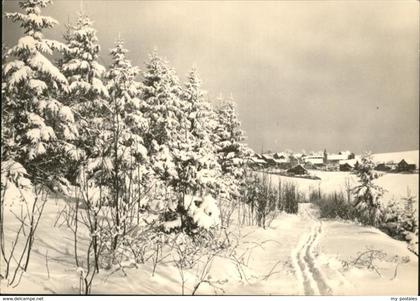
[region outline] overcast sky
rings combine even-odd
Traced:
[[[349,149],[355,152],[366,150],[381,152],[419,149],[419,1],[266,1],[210,1],[185,2],[177,1],[83,1],[83,8],[95,22],[102,49],[102,63],[109,64],[108,51],[119,34],[125,39],[130,59],[142,68],[148,53],[156,47],[161,55],[167,58],[182,79],[194,63],[198,67],[210,100],[222,93],[228,97],[231,93],[237,102],[241,121],[247,134],[249,145],[256,150],[319,150],[325,148],[330,151]],[[74,20],[80,7],[80,1],[55,0],[53,5],[43,11],[56,19],[62,24],[46,33],[49,38],[61,39],[67,19]],[[21,30],[3,18],[3,39],[9,45],[14,44]],[[2,11],[17,11],[16,1],[4,1]]]

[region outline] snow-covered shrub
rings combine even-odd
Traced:
[[[392,201],[385,206],[382,210],[383,213],[382,222],[379,226],[380,229],[385,232],[389,235],[397,239],[407,241],[411,245],[411,249],[417,249],[418,241],[418,216],[417,211],[412,205],[414,198],[415,197],[409,196],[404,199],[404,203]]]
[[[27,271],[30,261],[30,257],[38,225],[42,216],[47,199],[47,191],[41,184],[33,185],[25,168],[17,162],[10,159],[1,163],[1,178],[0,201],[0,243],[1,247],[0,272],[0,277],[10,286],[16,287],[20,282],[22,278],[22,274]],[[5,226],[6,223],[5,214],[7,215],[7,230]]]
[[[315,204],[319,207],[320,217],[323,218],[339,218],[347,220],[353,220],[357,217],[357,213],[352,204],[347,201],[345,196],[342,192],[338,193],[336,192],[328,194],[323,194],[319,191],[312,191],[309,197],[311,202]]]
[[[246,176],[246,181],[242,187],[241,202],[246,206],[241,206],[242,210],[242,220],[238,221],[245,224],[245,220],[248,220],[248,224],[256,224],[264,228],[269,225],[276,216],[278,212],[284,210],[287,206],[288,213],[297,213],[297,189],[293,183],[289,183],[283,184],[279,182],[276,186],[271,182],[271,178],[267,174],[257,175],[251,175]],[[285,188],[292,187],[293,195],[287,194]]]
[[[284,211],[287,213],[297,214],[298,210],[299,194],[295,185],[296,184],[290,183],[285,183],[284,188]]]
[[[190,195],[186,195],[184,198],[184,206],[187,210],[188,215],[193,220],[194,224],[207,230],[219,224],[219,218],[220,213],[215,200],[211,195],[207,194],[202,197],[197,198],[197,197]]]
[[[165,212],[163,217],[164,221],[162,224],[163,228],[163,231],[168,233],[175,230],[180,229],[182,226],[182,220],[180,215],[175,213],[176,212]]]
[[[12,206],[15,200],[19,200],[23,197],[26,197],[28,199],[33,199],[32,191],[33,187],[27,172],[23,166],[19,163],[10,159],[9,160],[1,162],[1,185],[2,205],[7,202],[6,206]]]
[[[67,216],[67,224],[71,229],[74,234],[74,245],[75,253],[74,255],[76,267],[82,271],[81,276],[81,280],[83,283],[83,293],[89,294],[91,290],[93,281],[100,269],[108,266],[107,257],[103,255],[112,242],[116,229],[111,226],[109,222],[112,216],[109,205],[110,201],[110,189],[104,180],[109,172],[110,168],[110,164],[109,160],[104,160],[96,159],[89,159],[79,166],[76,179],[77,188],[75,202],[68,204],[71,214]],[[79,233],[86,232],[89,234],[88,239],[88,248],[79,251]]]
[[[419,255],[419,239],[418,226],[415,231],[415,232],[408,233],[405,238],[408,243],[409,243],[408,248],[410,251],[417,255]]]
[[[164,214],[162,226],[165,232],[177,231],[182,230],[189,234],[194,235],[198,233],[202,230],[210,230],[220,224],[220,212],[215,199],[209,194],[204,194],[203,196],[191,195],[184,195],[182,203],[178,204],[176,211],[166,212]]]

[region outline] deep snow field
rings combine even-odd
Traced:
[[[301,203],[298,216],[282,213],[265,229],[254,226],[240,228],[241,240],[232,258],[215,257],[206,276],[213,285],[203,282],[195,293],[206,294],[317,295],[417,295],[418,266],[418,257],[407,250],[406,243],[395,240],[374,228],[343,221],[328,221],[318,219],[316,209],[307,203]],[[20,285],[14,288],[6,286],[5,280],[1,282],[1,292],[12,294],[24,293],[35,294],[79,294],[79,276],[74,265],[72,232],[57,220],[59,213],[65,205],[64,200],[51,198],[47,204],[44,215],[37,232],[28,272],[24,274]],[[92,294],[182,294],[180,271],[168,260],[158,264],[155,274],[151,264],[126,267],[123,272],[117,269],[102,270],[94,280]],[[200,267],[184,271],[184,294],[191,294],[204,270]],[[358,255],[369,250],[380,252],[381,256],[372,260],[373,268],[366,265],[364,256],[357,262]],[[14,233],[13,218],[10,214],[10,210],[6,210],[6,241],[10,240]],[[82,246],[86,240],[81,233],[80,240]]]

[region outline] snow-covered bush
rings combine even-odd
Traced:
[[[1,162],[1,184],[2,202],[8,202],[7,206],[12,206],[15,198],[20,199],[20,193],[16,193],[17,190],[20,189],[28,193],[26,196],[29,198],[34,198],[31,196],[33,187],[28,174],[24,167],[19,163],[10,159],[9,160]],[[10,196],[6,197],[2,195],[7,193],[10,193]]]
[[[16,287],[20,282],[22,278],[22,274],[27,271],[30,261],[30,256],[32,252],[32,247],[35,240],[36,231],[44,209],[47,199],[47,191],[40,185],[33,186],[25,169],[20,163],[10,159],[1,163],[1,178],[0,201],[0,244],[1,248],[0,271],[0,277],[10,286]],[[7,231],[5,227],[6,222],[5,215],[7,215]]]
[[[105,263],[104,252],[111,243],[114,234],[114,230],[110,225],[109,221],[112,215],[107,205],[112,202],[110,199],[110,187],[107,186],[105,180],[108,176],[112,166],[110,161],[105,158],[86,159],[79,167],[75,181],[78,185],[76,199],[74,204],[68,204],[71,213],[68,217],[67,223],[74,234],[74,254],[76,267],[81,271],[81,280],[83,284],[84,293],[88,295],[91,291],[93,281],[100,269],[104,267]],[[79,233],[85,231],[89,234],[88,241],[88,248],[78,252],[79,238]],[[79,230],[81,226],[84,230]]]
[[[323,218],[339,218],[347,220],[353,220],[357,217],[357,213],[352,203],[348,202],[344,194],[335,192],[334,193],[326,194],[321,193],[321,191],[312,191],[309,196],[310,202],[315,204],[319,207],[320,217]]]
[[[298,192],[295,185],[292,183],[286,183],[284,186],[284,211],[287,213],[297,214],[298,212],[299,193]]]
[[[184,195],[182,199],[182,203],[179,203],[177,208],[171,212],[164,213],[164,222],[162,223],[163,229],[167,232],[182,230],[189,234],[194,235],[198,233],[202,230],[210,230],[220,224],[220,212],[215,199],[209,194],[205,194],[201,196],[195,195]]]
[[[385,232],[389,235],[397,239],[406,241],[410,244],[410,248],[417,251],[418,239],[418,217],[417,210],[412,206],[415,199],[414,197],[409,195],[407,198],[405,198],[403,203],[393,201],[387,204],[382,210],[383,213],[382,222],[379,226],[380,229]]]
[[[243,218],[239,222],[244,224],[247,219],[247,223],[252,225],[255,224],[264,228],[270,224],[279,211],[285,211],[288,213],[297,213],[298,203],[298,194],[297,187],[292,183],[282,183],[280,182],[275,185],[271,182],[271,178],[266,174],[260,175],[250,175],[246,177],[246,181],[242,191],[241,202],[245,204],[245,206],[241,206]],[[248,211],[248,217],[246,217]]]
[[[195,225],[202,228],[209,229],[219,224],[219,217],[220,213],[215,200],[211,195],[207,194],[199,198],[191,195],[184,196],[184,202],[183,206],[187,209],[188,216],[191,218]]]

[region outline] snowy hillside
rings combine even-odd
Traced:
[[[376,153],[372,155],[375,162],[379,163],[383,163],[392,162],[397,163],[404,159],[407,163],[416,164],[417,168],[419,167],[419,150],[414,150],[410,151],[397,152],[383,153]]]

